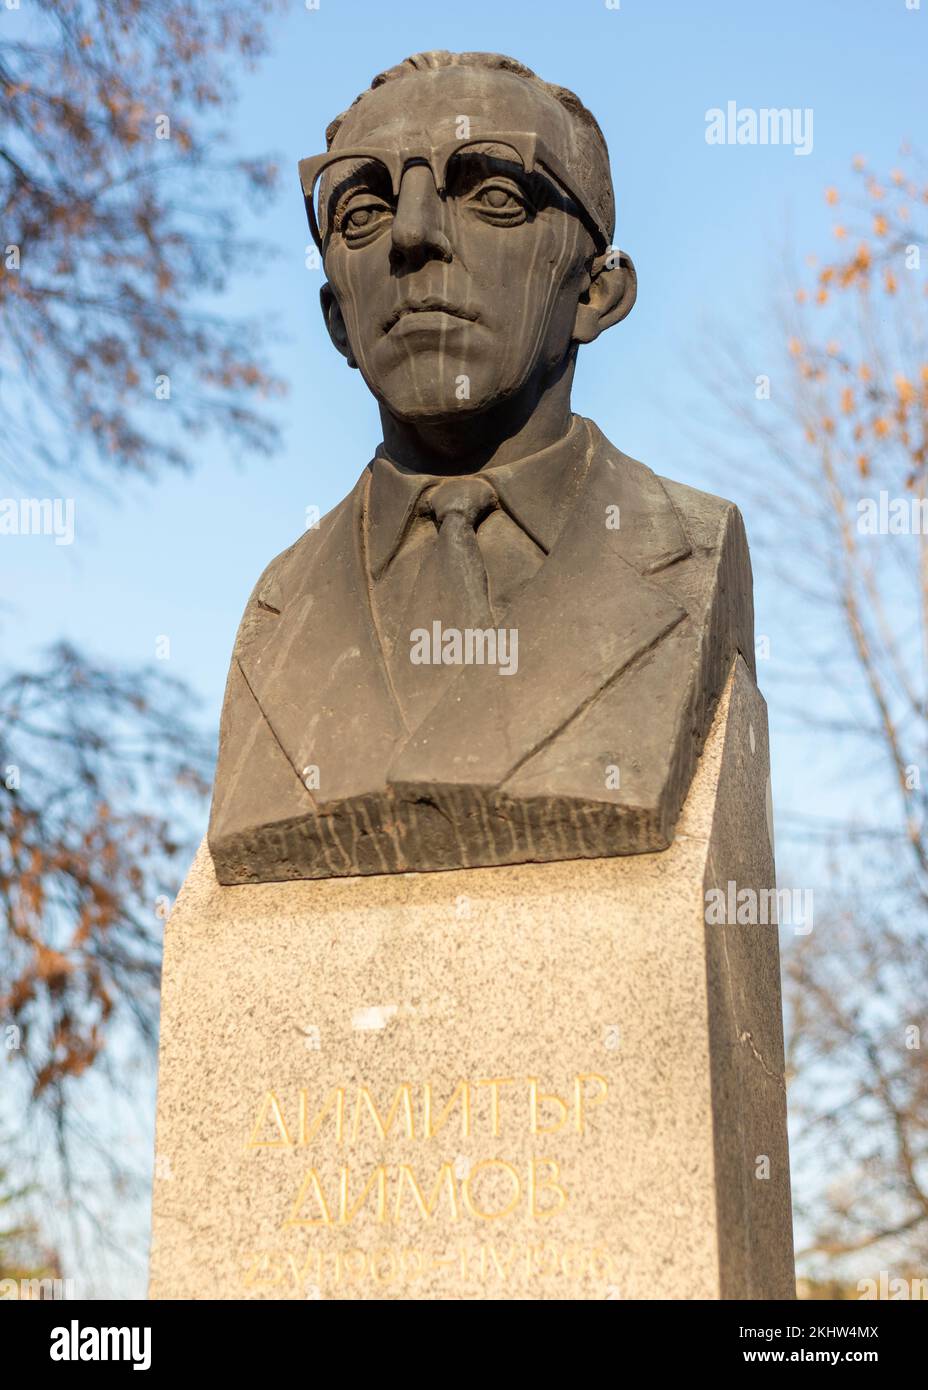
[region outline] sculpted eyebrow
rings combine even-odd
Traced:
[[[378,160],[372,158],[365,160],[351,161],[347,168],[342,170],[337,165],[323,176],[323,181],[332,180],[330,188],[324,191],[324,204],[330,216],[338,200],[350,191],[366,188],[388,198],[392,198],[389,176],[383,166]]]
[[[478,181],[495,175],[507,178],[516,183],[527,193],[533,193],[540,182],[534,175],[528,175],[517,161],[504,155],[495,155],[468,148],[453,155],[448,165],[447,178],[448,190],[452,192],[471,186]]]

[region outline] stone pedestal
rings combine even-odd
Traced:
[[[765,705],[740,659],[719,708],[671,848],[660,854],[448,872],[234,887],[219,887],[204,844],[166,928],[150,1296],[157,1298],[515,1299],[788,1298],[794,1296],[777,927],[707,922],[707,891],[716,907],[774,886]]]

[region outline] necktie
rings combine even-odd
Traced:
[[[494,624],[488,593],[487,573],[475,532],[483,519],[499,505],[493,485],[480,474],[446,478],[423,495],[422,509],[432,516],[438,529],[436,552],[439,581],[439,615],[444,626],[459,628],[487,628]]]
[[[442,640],[449,630],[485,629],[496,626],[488,596],[488,575],[477,537],[477,529],[494,514],[499,504],[495,490],[485,477],[474,475],[444,479],[427,488],[419,498],[420,538],[417,545],[423,557],[419,569],[408,577],[409,585],[393,651],[391,667],[396,690],[411,728],[421,720],[458,673],[458,666],[441,662]],[[412,632],[426,630],[436,647],[437,661],[414,665],[410,659]],[[441,635],[435,638],[436,624]]]

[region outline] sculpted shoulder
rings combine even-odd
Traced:
[[[661,475],[660,481],[681,518],[693,545],[699,549],[714,550],[719,548],[727,538],[742,548],[747,560],[747,543],[742,515],[736,504],[724,498],[697,489]]]
[[[344,549],[352,538],[351,517],[356,508],[356,498],[368,475],[366,468],[354,489],[312,528],[308,528],[297,540],[271,560],[259,577],[247,601],[236,639],[235,653],[239,654],[259,632],[265,617],[277,618],[286,606],[308,590],[319,587],[317,577],[326,565],[337,565],[344,562]]]
[[[703,626],[703,640],[707,650],[715,647],[719,658],[717,679],[705,674],[702,678],[707,688],[727,677],[727,664],[734,653],[739,651],[756,681],[752,566],[744,523],[739,508],[730,501],[668,479],[660,479],[689,534],[695,557],[703,556],[702,567],[709,579],[700,621]]]

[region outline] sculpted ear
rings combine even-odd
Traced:
[[[611,247],[607,252],[595,258],[591,272],[591,282],[577,309],[573,333],[574,340],[583,343],[592,342],[606,329],[625,318],[634,305],[637,293],[637,275],[631,258],[627,253]]]
[[[357,368],[357,363],[351,351],[343,316],[336,297],[329,283],[325,282],[320,289],[320,301],[327,330],[335,347],[346,359],[350,367]]]

